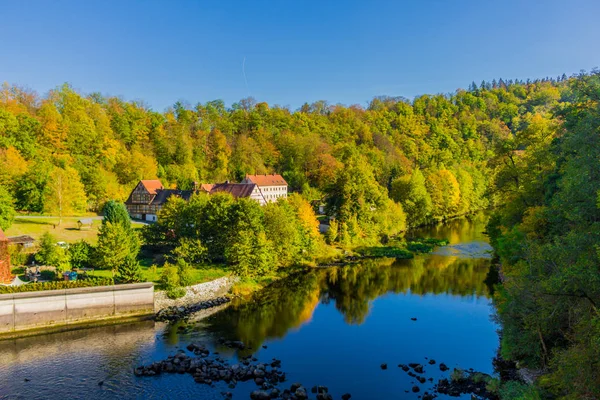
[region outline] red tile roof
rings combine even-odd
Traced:
[[[273,174],[269,175],[246,175],[246,179],[253,183],[257,184],[259,186],[287,186],[287,183],[281,175],[277,174]]]
[[[156,194],[158,189],[159,190],[164,188],[160,180],[142,180],[140,181],[147,191],[151,194]]]

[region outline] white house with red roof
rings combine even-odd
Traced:
[[[270,174],[268,175],[246,175],[246,176],[242,183],[257,185],[266,202],[274,202],[281,198],[287,198],[288,188],[288,184],[282,176],[278,174]]]

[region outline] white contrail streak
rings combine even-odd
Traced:
[[[245,72],[245,65],[246,57],[244,57],[242,67],[243,74],[246,87],[248,96],[250,96],[250,93],[248,84]]]

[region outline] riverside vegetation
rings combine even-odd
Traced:
[[[394,241],[405,229],[439,221],[490,207],[497,207],[487,231],[501,261],[502,284],[496,292],[497,316],[502,325],[502,355],[544,373],[535,389],[524,388],[519,396],[550,396],[572,398],[600,397],[598,305],[600,298],[598,237],[600,174],[598,138],[600,86],[598,72],[533,81],[495,80],[447,95],[423,95],[411,100],[378,96],[365,107],[330,105],[323,101],[303,105],[298,111],[245,99],[227,109],[221,100],[190,106],[179,102],[161,114],[139,103],[93,94],[83,96],[65,84],[43,97],[24,89],[4,84],[0,100],[0,228],[11,224],[16,210],[62,216],[103,209],[111,198],[121,202],[139,179],[159,178],[169,186],[190,189],[195,181],[238,180],[248,173],[281,172],[295,193],[287,202],[263,207],[221,196],[196,196],[187,205],[174,200],[164,208],[159,224],[145,230],[142,241],[184,261],[168,269],[163,281],[187,281],[187,264],[200,260],[224,263],[235,272],[252,278],[269,276],[274,269],[285,270],[297,264],[313,264],[337,251],[374,247]],[[142,242],[124,220],[108,218],[102,227],[95,261],[124,281],[139,279],[138,255]],[[331,228],[324,238],[317,232],[311,202],[325,202]],[[202,217],[202,223],[181,223]],[[290,250],[282,238],[289,238]]]

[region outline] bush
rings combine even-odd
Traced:
[[[117,271],[117,277],[120,283],[135,283],[143,281],[142,275],[141,268],[138,260],[133,255],[129,255],[122,264],[118,266]]]
[[[23,247],[20,245],[9,245],[8,249],[9,249],[10,258],[12,266],[16,266],[25,265],[28,257],[27,253],[23,251]]]
[[[178,259],[182,259],[188,263],[200,263],[206,260],[207,252],[207,248],[202,244],[201,240],[198,239],[182,238],[179,243],[179,246],[173,250],[173,255]]]
[[[40,279],[43,280],[52,281],[56,279],[56,275],[55,271],[47,270],[43,270],[41,271],[40,272]]]
[[[68,250],[70,257],[71,265],[76,268],[85,268],[90,267],[90,258],[92,250],[92,246],[84,240],[79,241],[74,243],[69,246]]]
[[[182,287],[175,287],[166,290],[166,294],[169,299],[175,299],[183,297],[186,293],[186,290]]]
[[[59,271],[65,271],[70,269],[70,254],[68,250],[56,245],[56,238],[47,231],[40,239],[40,248],[38,252],[35,256],[35,260],[42,265],[47,265],[56,267]]]
[[[176,288],[180,286],[180,280],[178,270],[178,268],[169,263],[165,263],[161,276],[160,282],[164,289],[168,291]]]
[[[179,286],[188,286],[192,284],[193,280],[191,269],[190,265],[183,259],[179,259],[177,262],[177,266],[179,281]]]

